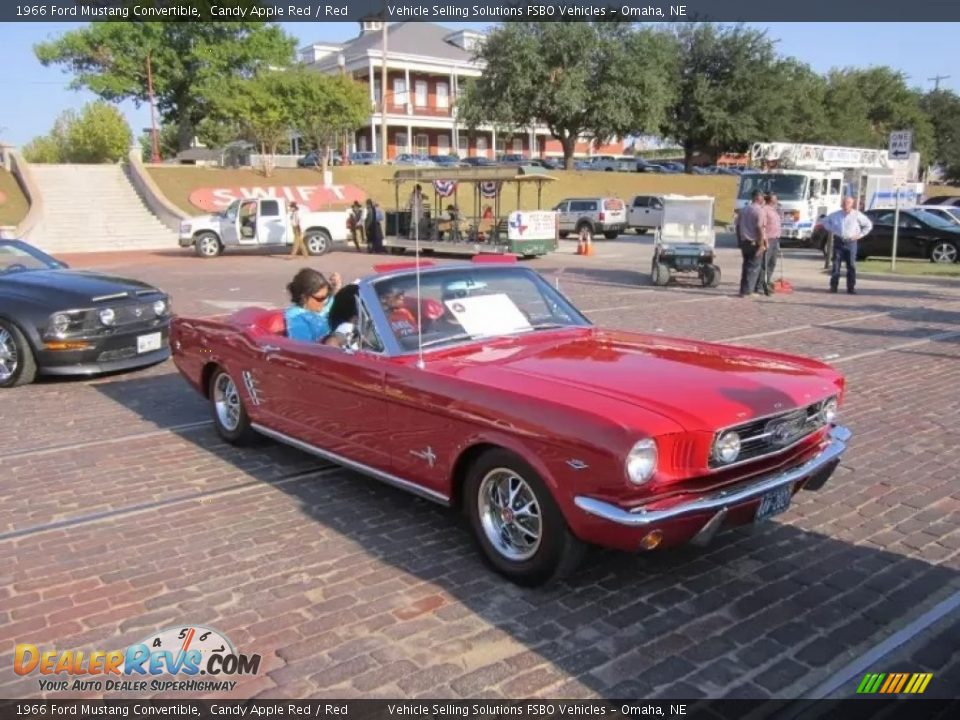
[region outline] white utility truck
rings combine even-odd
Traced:
[[[199,216],[183,220],[180,225],[179,242],[180,247],[194,247],[196,255],[202,258],[218,257],[226,248],[287,247],[293,245],[294,235],[287,200],[280,198],[234,200],[223,212]],[[306,247],[310,255],[321,255],[331,251],[334,242],[348,240],[347,210],[315,212],[300,208],[300,223]]]
[[[923,193],[923,184],[918,182],[919,154],[914,152],[908,160],[890,160],[887,150],[881,150],[795,143],[754,143],[750,153],[751,169],[741,175],[735,207],[736,212],[747,205],[754,190],[777,194],[782,216],[782,238],[810,245],[817,221],[840,207],[842,197],[848,194],[857,198],[860,210],[894,208],[899,193],[899,207],[912,207],[919,203]]]

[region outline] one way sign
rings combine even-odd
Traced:
[[[908,130],[890,132],[889,140],[889,148],[888,155],[890,160],[908,160],[910,155],[912,146],[912,131]]]

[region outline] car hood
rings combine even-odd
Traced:
[[[531,388],[551,387],[550,401],[562,397],[565,389],[591,392],[642,408],[668,418],[690,431],[713,430],[814,403],[840,391],[840,374],[822,363],[809,359],[729,346],[623,332],[595,330],[571,336],[567,331],[550,341],[532,336],[520,336],[511,351],[503,348],[469,352],[451,361],[469,374],[468,366],[487,366],[487,380],[503,388],[530,395],[541,391]],[[530,383],[532,379],[549,381],[545,383]]]
[[[215,213],[189,217],[183,221],[189,224],[204,224],[206,225],[219,223],[222,215]]]
[[[149,284],[136,280],[87,271],[60,269],[62,270],[42,270],[11,273],[0,276],[0,285],[22,296],[51,298],[55,297],[59,306],[80,308],[101,302],[95,299],[126,293],[133,297],[139,292],[161,292]]]

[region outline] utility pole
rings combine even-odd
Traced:
[[[939,91],[939,85],[941,80],[949,79],[952,76],[942,76],[939,75],[926,79],[935,83],[934,92]]]
[[[388,38],[386,17],[388,16],[385,9],[381,28],[382,37],[381,92],[381,164],[386,165],[388,161],[387,144],[388,140],[387,125],[387,48]],[[408,88],[405,92],[409,92]]]
[[[151,132],[152,144],[151,163],[160,163],[162,160],[159,148],[159,143],[153,85],[151,57],[149,50],[146,57],[148,89],[148,93],[151,115]]]

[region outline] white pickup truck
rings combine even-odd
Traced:
[[[628,209],[627,227],[633,229],[639,234],[643,234],[658,227],[662,221],[663,205],[662,196],[656,195],[638,195],[633,198]]]
[[[178,244],[182,247],[193,247],[196,255],[202,258],[218,257],[226,248],[263,247],[270,246],[277,247],[292,246],[294,237],[287,200],[279,198],[234,200],[223,212],[189,218],[181,221]],[[317,212],[300,209],[300,221],[306,247],[310,255],[321,255],[331,251],[334,242],[346,241],[349,233],[347,226],[348,210]]]

